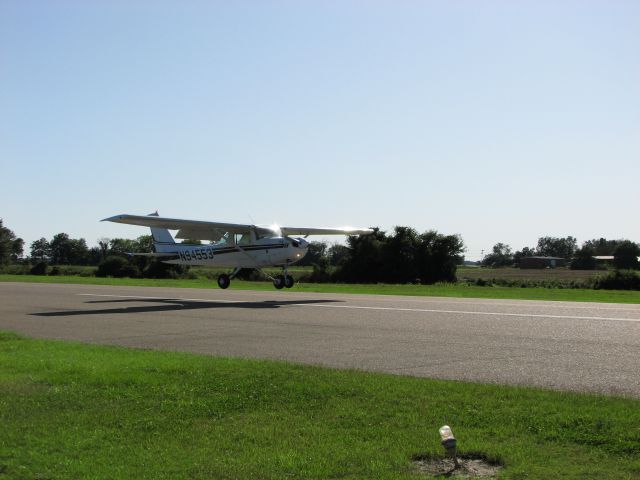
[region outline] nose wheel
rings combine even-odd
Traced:
[[[294,280],[292,276],[290,275],[285,275],[284,280],[284,286],[287,288],[292,288],[294,285]]]
[[[285,276],[281,275],[278,275],[273,278],[273,284],[275,288],[279,290],[285,287]]]
[[[287,274],[274,276],[273,281],[274,287],[279,290],[283,288],[292,288],[295,282],[292,276]]]

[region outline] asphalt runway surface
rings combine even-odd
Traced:
[[[299,293],[292,291],[259,292],[253,291],[12,283],[0,283],[0,329],[14,331],[32,337],[76,340],[92,343],[151,349],[172,350],[224,356],[283,360],[307,364],[425,377],[504,384],[536,386],[564,390],[640,397],[640,305],[442,298]]]

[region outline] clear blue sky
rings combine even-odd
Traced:
[[[148,233],[141,228],[97,222],[117,213],[145,214],[158,209],[161,215],[210,220],[313,226],[379,226],[387,230],[398,224],[462,235],[472,259],[501,241],[517,249],[535,244],[539,235],[576,236],[580,242],[596,237],[640,239],[640,1],[386,1],[218,1],[111,1],[105,2],[0,0],[0,218],[28,243],[63,231],[94,244],[98,237],[135,237]]]

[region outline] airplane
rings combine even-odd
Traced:
[[[163,263],[182,265],[213,266],[233,268],[231,274],[223,273],[218,276],[217,283],[220,288],[225,289],[229,287],[232,280],[242,268],[256,269],[271,280],[276,289],[291,288],[294,284],[293,277],[288,274],[288,266],[300,260],[307,254],[309,244],[305,239],[311,235],[364,235],[373,233],[373,229],[339,228],[307,228],[281,227],[276,225],[264,226],[192,220],[162,217],[157,212],[147,215],[120,214],[101,220],[118,223],[150,227],[153,240],[153,253],[129,253],[133,255],[159,258]],[[190,244],[176,243],[169,230],[178,230],[176,238],[199,240],[209,240],[210,244]],[[262,268],[274,266],[283,268],[283,274],[272,276],[265,273]],[[292,236],[304,236],[293,239]]]

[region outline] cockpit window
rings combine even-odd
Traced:
[[[250,234],[237,234],[235,238],[237,246],[238,245],[246,245],[251,244],[251,238]]]

